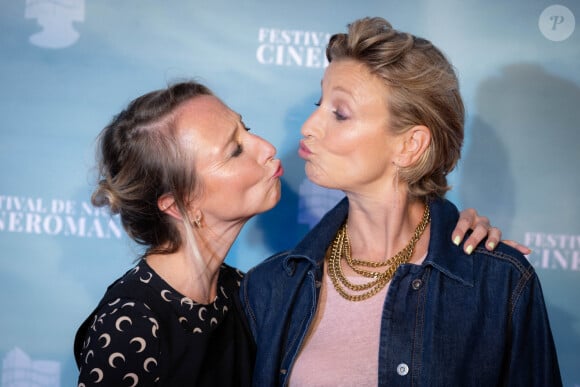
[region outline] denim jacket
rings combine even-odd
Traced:
[[[398,268],[391,282],[383,307],[380,336],[378,378],[379,386],[562,386],[557,357],[539,280],[533,268],[523,255],[502,243],[492,253],[478,246],[470,256],[451,242],[451,234],[458,219],[458,211],[453,204],[442,198],[430,202],[431,224],[428,254],[422,265],[404,264]],[[249,272],[242,282],[241,297],[258,348],[253,383],[257,386],[286,386],[292,368],[316,311],[326,250],[348,213],[348,200],[344,199],[322,219],[293,250],[272,256]],[[337,337],[337,350],[348,350],[348,343]]]

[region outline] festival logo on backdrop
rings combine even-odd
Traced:
[[[36,19],[38,24],[42,30],[30,36],[29,41],[38,47],[56,49],[65,48],[75,43],[79,37],[79,33],[74,29],[73,22],[83,22],[85,13],[84,0],[26,0],[25,19]]]
[[[0,232],[24,233],[26,234],[60,236],[87,238],[107,239],[114,238],[119,240],[122,236],[122,230],[118,217],[111,217],[107,209],[94,207],[89,203],[63,199],[51,199],[0,195]]]
[[[537,268],[552,270],[561,270],[580,271],[580,235],[573,235],[553,234],[542,232],[526,232],[523,243],[534,251],[528,257],[529,261]]]
[[[256,53],[256,57],[259,63],[266,65],[284,66],[289,67],[323,68],[328,65],[325,53],[326,46],[330,38],[331,34],[326,32],[321,32],[297,30],[287,30],[263,27],[258,30],[258,47]]]

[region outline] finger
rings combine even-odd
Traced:
[[[488,218],[480,217],[478,222],[473,229],[473,231],[469,237],[464,244],[464,250],[467,254],[471,254],[475,248],[477,246],[484,240],[487,238],[486,244],[486,248],[491,251],[496,247],[499,242],[501,238],[501,230],[495,227],[490,227]]]
[[[532,250],[528,247],[517,242],[512,240],[503,240],[502,242],[516,249],[520,252],[525,255],[528,255],[532,253]]]
[[[477,214],[475,210],[470,208],[460,212],[460,216],[455,228],[452,233],[452,240],[455,245],[459,246],[468,230],[470,229],[476,218]]]

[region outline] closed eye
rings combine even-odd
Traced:
[[[348,117],[342,114],[337,110],[333,110],[332,112],[337,120],[339,121],[343,121],[348,119]],[[315,106],[320,107],[321,105],[321,98],[318,102],[314,103]]]
[[[338,111],[336,110],[334,110],[333,113],[338,121],[343,121],[347,119],[348,117],[345,116]]]
[[[233,157],[237,157],[241,155],[243,151],[243,147],[241,143],[238,143],[235,150],[234,151],[231,156]]]

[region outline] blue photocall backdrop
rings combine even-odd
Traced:
[[[207,84],[231,107],[242,114],[248,127],[274,144],[285,167],[282,201],[275,209],[248,222],[226,261],[246,270],[274,252],[292,246],[342,194],[318,188],[307,181],[297,151],[301,124],[313,109],[326,63],[324,49],[330,34],[345,31],[347,23],[363,16],[383,16],[397,28],[429,38],[446,53],[457,68],[467,109],[466,140],[460,165],[450,178],[454,188],[449,197],[461,208],[474,207],[502,229],[505,237],[525,243],[534,250],[529,257],[542,280],[565,386],[580,386],[580,207],[580,38],[575,19],[580,13],[578,0],[553,2],[537,0],[500,1],[414,0],[404,2],[391,0],[340,2],[325,0],[162,1],[144,0],[5,0],[0,3],[0,328],[1,386],[72,386],[77,382],[72,346],[75,329],[100,299],[106,286],[130,267],[140,250],[125,237],[118,220],[88,204],[94,180],[94,139],[110,118],[136,96],[176,80],[193,77]]]

